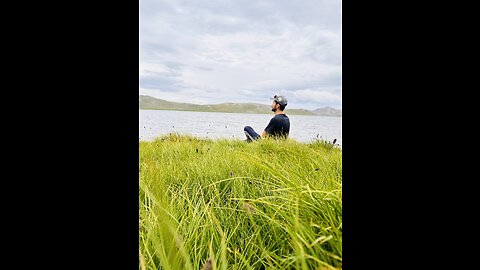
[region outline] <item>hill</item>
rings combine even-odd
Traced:
[[[206,105],[172,102],[144,95],[139,95],[139,105],[140,109],[149,110],[167,110],[190,111],[217,112],[238,113],[236,112],[262,114],[271,114],[270,106],[256,103],[227,103]],[[288,114],[295,115],[312,115],[335,116],[341,116],[341,111],[330,107],[323,108],[320,108],[313,111],[302,109],[288,109]]]

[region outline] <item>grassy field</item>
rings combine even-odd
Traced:
[[[324,141],[302,143],[289,139],[285,141],[266,139],[251,143],[228,139],[205,140],[192,137],[172,134],[149,142],[140,142],[140,180],[139,195],[140,205],[139,269],[340,269],[342,264],[342,153],[340,149]]]

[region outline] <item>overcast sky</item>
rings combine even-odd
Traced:
[[[270,97],[276,94],[285,95],[289,102],[287,108],[297,108],[314,109],[327,106],[342,109],[341,0],[270,0],[266,1],[252,0],[167,0],[140,0],[140,95],[147,95],[171,101],[201,104],[215,104],[227,102],[251,102],[271,105]]]

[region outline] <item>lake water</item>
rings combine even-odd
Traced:
[[[259,135],[267,125],[274,114],[255,114],[233,113],[207,112],[176,111],[158,110],[139,110],[139,140],[144,141],[151,141],[157,137],[171,133],[175,133],[192,135],[201,138],[209,138],[213,139],[220,138],[246,139],[243,128],[248,125],[252,127]],[[342,146],[342,117],[318,116],[296,115],[290,115],[285,111],[290,120],[290,129],[289,138],[302,142],[310,142],[316,139],[321,139],[331,141],[337,139],[336,145]]]

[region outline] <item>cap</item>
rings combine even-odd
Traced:
[[[272,98],[269,99],[274,100],[278,103],[283,106],[286,106],[288,101],[286,97],[281,95],[276,95]]]

